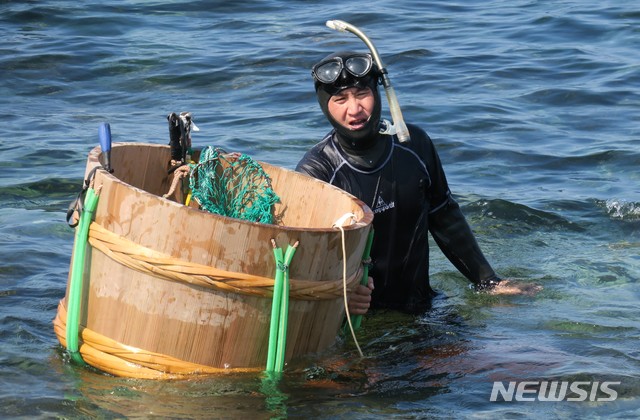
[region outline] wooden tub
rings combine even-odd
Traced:
[[[171,177],[166,173],[171,152],[167,146],[131,143],[115,143],[112,149],[111,162],[114,172],[96,171],[94,186],[99,192],[99,201],[90,230],[79,319],[79,352],[87,363],[115,375],[146,378],[168,378],[233,370],[264,370],[267,356],[271,299],[276,268],[273,252],[273,240],[279,248],[299,243],[289,269],[291,283],[286,360],[325,349],[333,344],[344,317],[342,231],[332,226],[344,214],[353,213],[357,222],[344,228],[346,255],[346,282],[349,289],[358,284],[362,271],[362,255],[373,218],[371,210],[356,198],[330,185],[289,170],[261,163],[281,201],[274,209],[281,217],[276,225],[249,222],[209,213],[162,197],[169,189]],[[66,346],[66,324],[69,284],[65,298],[60,301],[53,327],[62,345]],[[87,173],[100,164],[101,152],[98,146],[88,156]]]

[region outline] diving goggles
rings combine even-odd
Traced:
[[[359,78],[363,77],[369,73],[373,65],[372,57],[368,54],[355,54],[343,59],[342,57],[337,56],[317,64],[312,69],[312,76],[318,81],[324,84],[332,84],[338,79],[343,69],[347,70],[352,76]]]

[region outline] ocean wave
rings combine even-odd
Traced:
[[[464,211],[472,217],[479,215],[484,218],[503,221],[509,223],[518,222],[513,225],[518,226],[518,230],[527,231],[537,230],[541,228],[557,230],[560,229],[579,232],[584,230],[584,228],[562,215],[553,211],[536,209],[525,205],[501,199],[492,199],[490,200],[482,200],[476,201],[464,206]]]
[[[614,199],[609,199],[604,203],[608,214],[612,219],[617,219],[629,221],[630,220],[640,220],[640,202],[632,202],[624,200]]]
[[[628,94],[628,91],[620,92],[598,92],[585,90],[584,88],[577,88],[573,89],[567,88],[544,88],[523,96],[523,98],[531,102],[557,106],[569,106],[573,107],[578,106],[589,105],[608,106],[615,105],[619,96]]]
[[[35,209],[56,212],[60,212],[61,216],[60,219],[63,220],[63,213],[73,199],[82,188],[82,179],[45,178],[37,181],[2,187],[0,187],[1,205],[5,208],[15,208],[28,210]]]

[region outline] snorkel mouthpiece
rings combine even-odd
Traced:
[[[410,140],[409,132],[404,121],[397,97],[389,79],[387,71],[384,67],[376,48],[367,36],[358,28],[346,22],[339,20],[329,20],[325,22],[328,28],[342,32],[351,32],[360,38],[367,46],[371,52],[373,58],[381,74],[383,87],[384,87],[388,102],[394,126],[396,130],[398,138],[400,142],[406,142]]]

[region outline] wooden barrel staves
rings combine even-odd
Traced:
[[[111,150],[112,173],[102,170],[96,171],[94,185],[99,192],[99,200],[89,232],[79,317],[79,353],[87,364],[115,375],[144,378],[169,378],[234,370],[264,370],[267,357],[271,300],[276,272],[273,243],[284,248],[298,242],[296,253],[288,269],[291,281],[285,360],[309,353],[321,351],[333,344],[344,317],[343,282],[346,276],[347,288],[354,288],[362,274],[362,256],[373,217],[371,210],[356,198],[330,185],[289,170],[261,163],[280,199],[274,210],[279,217],[277,224],[260,224],[213,214],[161,197],[170,189],[171,177],[167,172],[170,150],[167,146],[131,143],[116,143]],[[69,291],[68,283],[66,296],[59,303],[54,329],[61,344],[66,347],[66,326]],[[100,150],[97,146],[88,156],[87,173],[100,164]],[[341,230],[332,225],[347,213],[355,215],[355,222]],[[344,240],[347,258],[344,277],[342,235]]]

